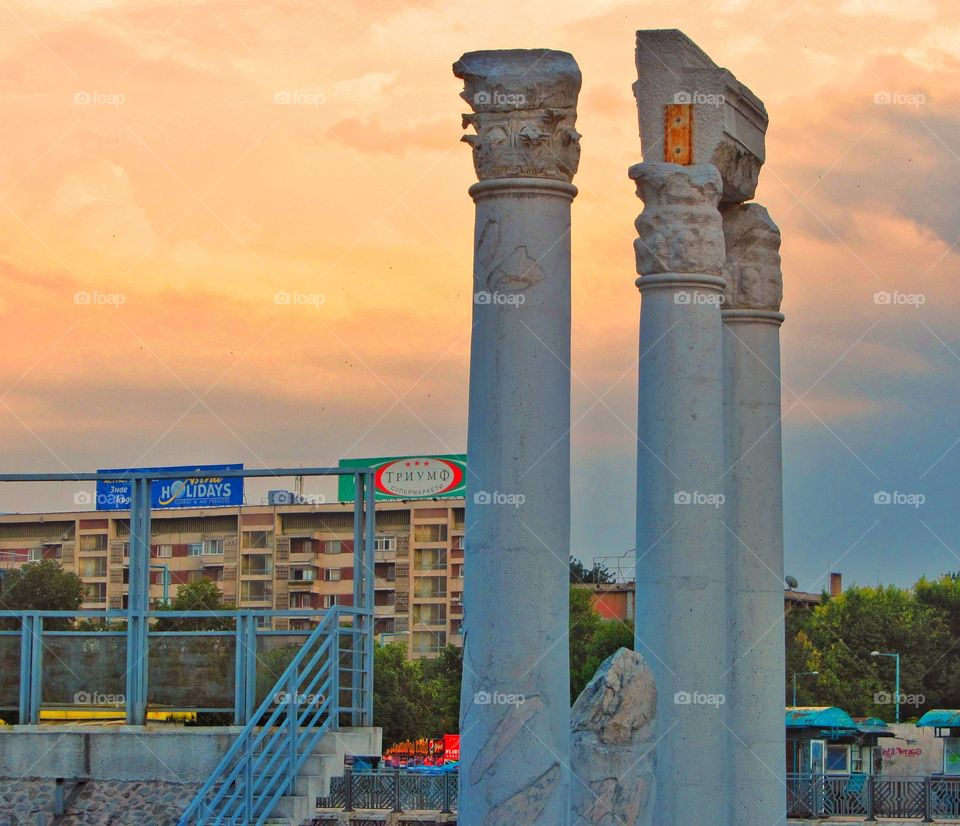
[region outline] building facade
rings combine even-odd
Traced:
[[[226,602],[248,609],[319,609],[353,603],[353,503],[310,505],[256,505],[218,508],[154,510],[151,525],[151,600],[162,602],[166,578],[171,600],[181,585],[205,578],[217,583]],[[464,499],[450,499],[377,502],[375,561],[375,629],[379,640],[405,644],[410,657],[434,656],[447,644],[462,645],[464,540]],[[81,578],[87,588],[83,609],[125,609],[128,591],[129,513],[121,511],[83,511],[61,513],[0,515],[0,571],[43,559],[54,559]],[[274,618],[274,629],[309,629],[310,618]]]

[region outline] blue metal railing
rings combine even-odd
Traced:
[[[888,818],[917,819],[927,823],[940,818],[954,819],[960,817],[960,777],[940,775],[922,776],[900,776],[877,774],[828,775],[805,773],[788,773],[787,778],[787,816],[798,818],[812,818],[858,816],[870,821],[879,817]]]
[[[213,826],[220,824],[263,824],[282,795],[292,793],[298,772],[324,734],[339,727],[339,715],[345,711],[340,702],[339,673],[343,654],[352,663],[353,651],[342,651],[339,610],[331,609],[324,621],[312,632],[276,683],[273,694],[263,700],[242,732],[187,808],[179,821],[179,826]]]

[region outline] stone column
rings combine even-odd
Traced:
[[[539,824],[564,826],[570,822],[570,717],[568,643],[570,356],[570,206],[577,189],[570,183],[579,161],[579,137],[574,127],[581,74],[571,54],[548,50],[471,51],[454,64],[454,74],[465,81],[463,96],[474,111],[463,118],[478,134],[463,137],[472,147],[478,182],[469,189],[476,204],[472,339],[470,370],[466,523],[464,671],[461,707],[461,755],[459,817],[460,826]]]
[[[642,163],[629,169],[645,207],[635,223],[640,237],[634,242],[642,297],[638,426],[636,647],[654,672],[657,692],[656,803],[653,822],[665,826],[727,823],[728,753],[724,706],[729,665],[727,631],[727,572],[722,507],[723,437],[722,328],[720,311],[723,289],[724,238],[718,204],[723,186],[720,172],[711,164]]]
[[[731,730],[731,822],[745,826],[774,826],[785,822],[785,731],[783,721],[785,686],[783,599],[784,584],[780,358],[779,335],[782,286],[779,250],[781,234],[764,207],[757,204],[731,204],[722,209],[727,256],[724,271],[727,285],[722,313],[724,330],[724,410],[727,538],[732,587],[730,611],[732,669],[728,724]]]

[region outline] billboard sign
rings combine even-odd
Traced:
[[[465,496],[466,454],[445,454],[441,455],[425,455],[346,459],[340,461],[340,467],[369,467],[375,471],[376,500],[393,500],[459,498]],[[353,476],[340,476],[339,480],[338,497],[340,501],[353,501],[355,494]]]
[[[217,465],[181,466],[135,469],[139,472],[184,472],[182,477],[156,480],[151,483],[151,509],[196,508],[238,506],[243,504],[243,477],[224,477],[218,474],[225,470],[243,470],[243,464]],[[130,482],[122,480],[97,480],[96,510],[129,510],[131,497]],[[103,469],[97,472],[112,473],[125,473],[127,469]]]

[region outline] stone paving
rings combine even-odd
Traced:
[[[66,826],[172,826],[200,785],[153,781],[89,781],[58,822]],[[0,826],[46,826],[55,822],[53,811],[54,781],[45,779],[0,778]],[[65,791],[68,798],[73,785],[68,782]]]

